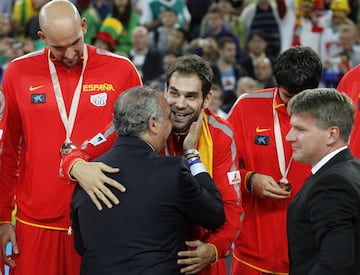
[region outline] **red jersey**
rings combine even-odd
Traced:
[[[243,95],[237,100],[229,114],[228,119],[233,126],[237,140],[240,168],[242,180],[242,194],[245,216],[241,233],[235,242],[234,259],[255,269],[268,273],[285,274],[289,272],[288,250],[286,226],[286,219],[287,207],[290,201],[300,189],[310,171],[311,166],[293,161],[292,160],[287,177],[292,186],[290,198],[279,200],[261,198],[249,192],[246,188],[245,176],[250,171],[272,176],[276,182],[282,178],[279,166],[274,131],[274,108],[276,109],[279,120],[284,151],[286,167],[288,167],[292,154],[292,148],[290,143],[286,142],[285,138],[291,127],[290,122],[290,117],[287,112],[286,107],[281,101],[276,88],[272,88]]]
[[[214,245],[217,250],[217,257],[219,260],[214,264],[208,266],[196,274],[205,275],[226,275],[225,263],[224,258],[230,254],[231,250],[231,246],[234,240],[240,232],[241,224],[243,217],[243,210],[241,202],[240,182],[233,184],[229,179],[231,172],[238,171],[238,166],[236,162],[236,144],[231,124],[216,115],[207,108],[205,111],[208,119],[208,125],[213,146],[210,150],[213,150],[213,179],[222,197],[226,219],[224,225],[213,232],[208,232],[203,228],[196,225],[192,226],[191,233],[191,240],[199,240]],[[170,134],[168,141],[168,147],[176,149],[171,151],[169,154],[183,156],[183,140],[185,137],[180,138],[174,134]],[[174,146],[169,146],[171,143]]]
[[[347,73],[343,76],[337,88],[341,92],[347,94],[352,100],[354,104],[356,112],[355,113],[355,119],[354,128],[351,137],[349,147],[356,158],[360,158],[360,144],[359,140],[360,136],[360,116],[359,112],[360,106],[360,64],[352,69]]]
[[[11,212],[14,206],[14,198],[16,198],[18,221],[37,227],[65,230],[71,225],[70,216],[70,203],[74,185],[67,182],[59,177],[59,167],[61,158],[60,149],[65,140],[65,129],[60,117],[48,64],[48,48],[20,57],[10,63],[6,70],[3,82],[3,91],[6,103],[5,113],[7,117],[3,130],[3,145],[1,157],[0,175],[0,222],[11,222]],[[118,56],[88,45],[88,61],[84,72],[79,103],[71,139],[76,146],[80,146],[85,138],[94,135],[112,121],[113,105],[119,94],[128,88],[142,84],[140,77],[133,64],[126,58]],[[82,63],[70,68],[61,64],[57,61],[53,61],[56,69],[67,114],[69,112],[75,88],[78,83],[82,68]]]

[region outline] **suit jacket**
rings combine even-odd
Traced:
[[[290,275],[356,275],[360,274],[360,161],[353,156],[349,149],[345,149],[334,156],[308,180],[289,205],[287,222],[290,265]]]
[[[114,193],[120,200],[120,204],[110,209],[105,208],[99,212],[88,196],[79,185],[75,189],[71,206],[71,212],[75,241],[75,247],[83,258],[81,274],[87,275],[152,274],[180,274],[180,267],[177,263],[177,251],[186,250],[184,241],[186,228],[185,221],[191,221],[197,223],[212,231],[224,223],[225,217],[220,194],[210,176],[204,172],[193,177],[188,169],[186,161],[183,157],[168,157],[160,156],[146,143],[139,138],[131,137],[119,137],[110,151],[95,161],[101,161],[111,166],[120,168],[120,173],[108,175],[126,186],[127,191],[123,193],[111,188]]]

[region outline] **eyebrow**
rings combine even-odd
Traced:
[[[170,85],[169,90],[180,93],[180,92],[184,93],[188,95],[199,94],[199,92],[197,91],[181,91],[176,88],[177,87],[171,86]]]
[[[52,45],[50,46],[56,49],[68,48],[69,47],[75,45],[80,41],[81,37],[78,38],[73,42],[69,45],[65,46],[62,46]]]

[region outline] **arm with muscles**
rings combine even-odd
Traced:
[[[179,258],[178,263],[187,266],[181,269],[181,272],[187,274],[194,274],[202,270],[210,264],[214,263],[220,258],[224,258],[230,254],[232,243],[240,232],[243,215],[243,209],[241,203],[240,178],[239,172],[235,162],[236,158],[235,140],[232,133],[230,124],[225,124],[227,132],[232,134],[226,135],[218,135],[222,138],[213,141],[216,146],[215,150],[220,148],[220,150],[214,151],[213,177],[219,190],[223,200],[226,219],[224,225],[207,235],[205,239],[201,240],[195,240],[187,243],[188,246],[194,248],[194,250],[182,251],[178,253]]]

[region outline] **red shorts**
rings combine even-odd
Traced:
[[[14,255],[13,257],[16,263],[16,267],[10,270],[10,275],[38,274],[55,275],[79,275],[80,273],[81,258],[75,250],[74,246],[73,235],[68,235],[66,231],[51,230],[39,228],[16,222],[16,236],[19,249],[19,255]]]

